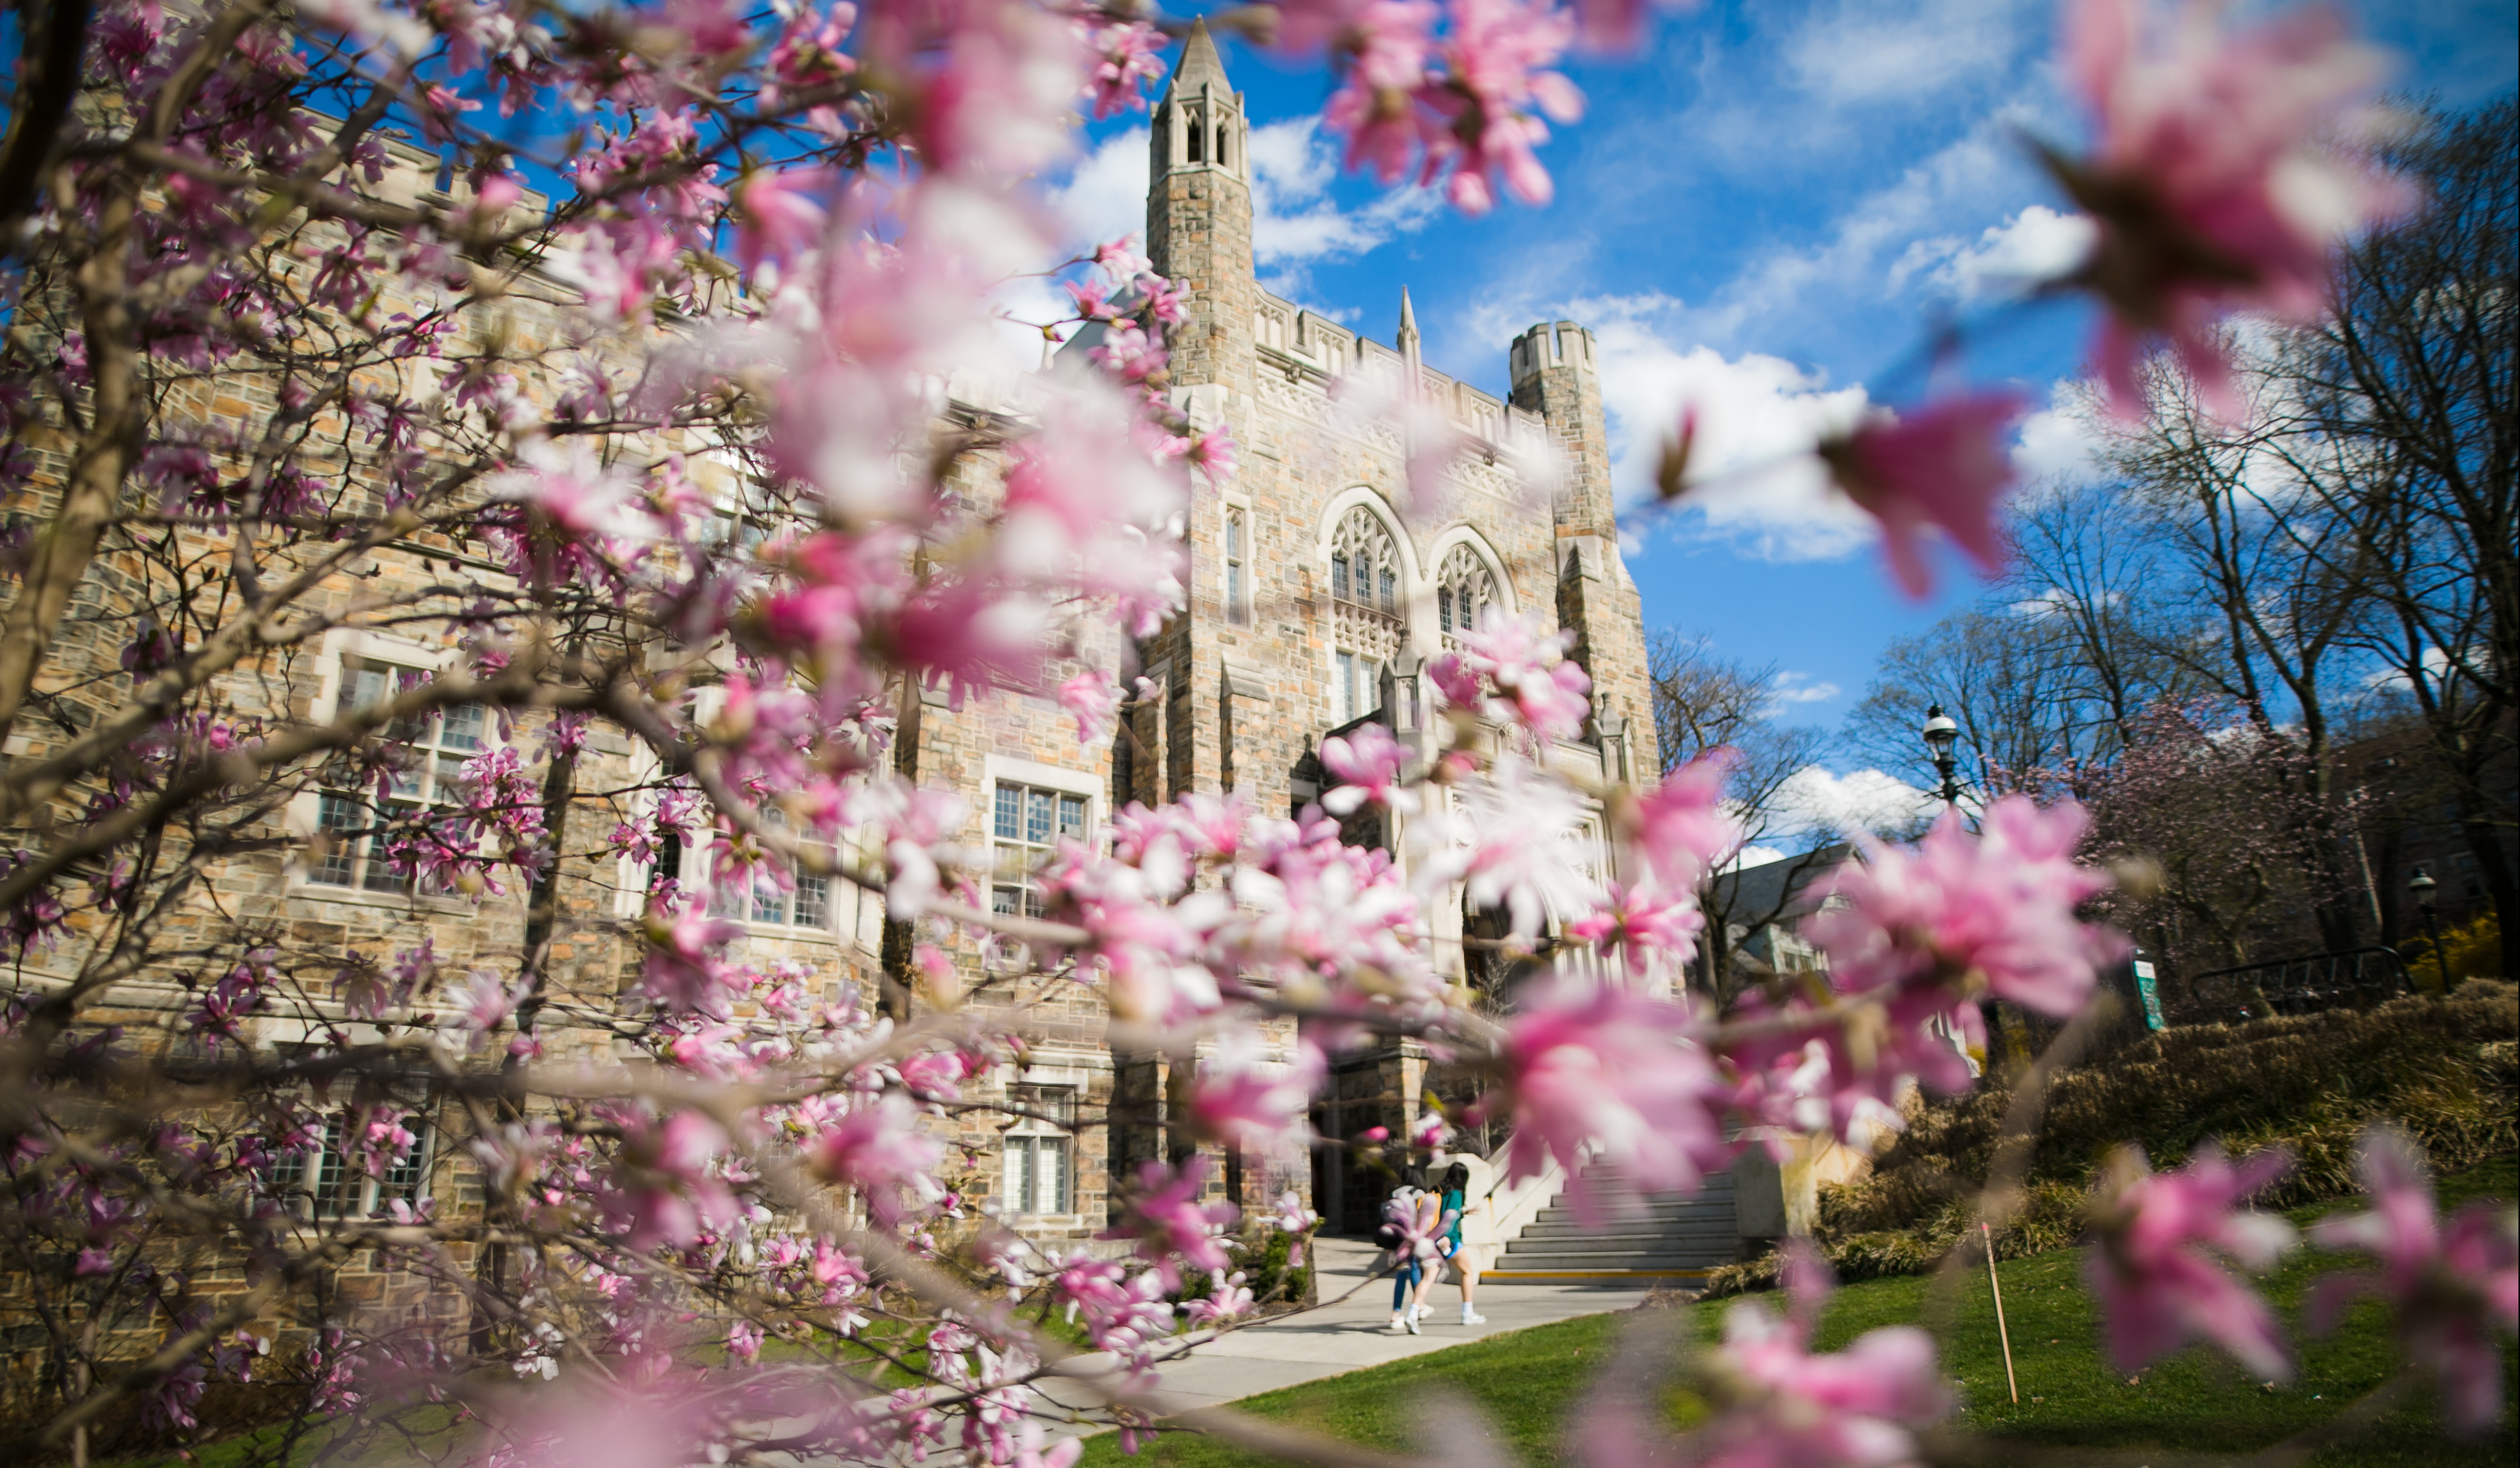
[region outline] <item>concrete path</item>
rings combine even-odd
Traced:
[[[1162,1402],[1171,1412],[1210,1405],[1439,1350],[1493,1334],[1588,1314],[1626,1310],[1642,1300],[1650,1282],[1481,1281],[1476,1307],[1487,1322],[1469,1327],[1460,1321],[1460,1289],[1447,1278],[1429,1300],[1435,1311],[1415,1336],[1388,1332],[1392,1285],[1387,1279],[1369,1282],[1380,1256],[1370,1242],[1335,1238],[1316,1240],[1320,1309],[1242,1328],[1192,1345],[1187,1355],[1162,1366]],[[1079,1408],[1097,1400],[1088,1390],[1048,1382],[1046,1396]],[[1070,1367],[1091,1369],[1092,1357],[1082,1357]]]

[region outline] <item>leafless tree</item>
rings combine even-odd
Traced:
[[[2294,438],[2324,451],[2305,481],[2315,493],[2309,509],[2351,534],[2350,556],[2340,548],[2338,574],[2353,573],[2360,615],[2350,635],[2363,652],[2390,671],[2395,691],[2426,737],[2428,759],[2503,930],[2503,972],[2520,972],[2511,917],[2520,878],[2514,870],[2514,669],[2520,662],[2520,107],[2508,99],[2468,115],[2430,117],[2393,160],[2425,184],[2431,206],[2404,226],[2377,234],[2347,252],[2339,276],[2337,310],[2283,359],[2299,407]]]
[[[1746,846],[1788,838],[1797,849],[1791,859],[1819,871],[1841,833],[1794,822],[1780,807],[1791,778],[1817,763],[1826,740],[1819,729],[1783,724],[1777,716],[1782,672],[1776,664],[1754,667],[1718,654],[1708,640],[1662,630],[1650,637],[1648,650],[1654,711],[1665,772],[1721,748],[1737,755],[1729,789],[1744,826]],[[1720,1001],[1731,998],[1735,937],[1778,921],[1808,880],[1801,868],[1771,897],[1717,878],[1701,885],[1700,899],[1707,922],[1697,980]]]

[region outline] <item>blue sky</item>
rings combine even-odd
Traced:
[[[2051,66],[2053,5],[1997,0],[1735,0],[1664,16],[1642,57],[1568,65],[1590,111],[1542,151],[1558,188],[1554,205],[1464,220],[1417,190],[1390,193],[1337,174],[1330,141],[1306,128],[1327,94],[1324,76],[1227,42],[1226,63],[1254,119],[1263,280],[1387,341],[1404,283],[1412,289],[1431,364],[1503,393],[1508,340],[1532,322],[1570,317],[1593,327],[1606,355],[1605,388],[1631,495],[1683,398],[1699,401],[1718,460],[1759,461],[1870,401],[1910,401],[1923,387],[1911,369],[1923,326],[1937,309],[1988,314],[2006,274],[2068,256],[2075,227],[2013,141],[2019,129],[2073,143],[2083,127]],[[1807,473],[1733,480],[1700,508],[1632,530],[1630,556],[1650,623],[1709,634],[1726,653],[1789,669],[1800,695],[1789,716],[1832,727],[1855,702],[1888,640],[1923,629],[1974,589],[1955,566],[1935,600],[1912,604],[1885,584],[1866,526]],[[2513,0],[2348,5],[2371,36],[2401,55],[2400,88],[2464,106],[2511,88],[2520,69],[2520,22]],[[2018,383],[2042,402],[2077,368],[2088,318],[2063,303],[1995,315],[2004,327],[1966,358],[1972,378]],[[1098,127],[1060,198],[1078,227],[1141,228],[1144,140],[1121,122]],[[2034,415],[2022,450],[2034,467],[2071,460],[2074,440],[2056,418]]]

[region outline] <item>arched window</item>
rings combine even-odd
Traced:
[[[1331,593],[1334,601],[1390,615],[1398,614],[1398,560],[1395,544],[1379,518],[1362,505],[1351,509],[1340,522],[1331,550]]]
[[[1330,548],[1330,593],[1334,640],[1329,699],[1334,728],[1370,714],[1381,705],[1381,673],[1404,642],[1404,625],[1399,612],[1402,594],[1399,550],[1390,529],[1369,509],[1361,505],[1350,509],[1337,525]]]
[[[1495,579],[1484,561],[1464,543],[1456,543],[1445,556],[1436,574],[1439,628],[1449,642],[1455,633],[1474,628],[1479,614],[1498,600]]]

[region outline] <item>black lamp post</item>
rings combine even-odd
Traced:
[[[2442,992],[2446,994],[2451,986],[2446,955],[2438,935],[2436,904],[2438,882],[2417,867],[2408,882],[2408,890],[2416,899],[2423,916],[2426,934],[2439,964]]]
[[[1958,727],[1938,702],[1929,706],[1926,722],[1919,733],[1929,750],[1933,765],[1940,778],[1939,794],[1948,806],[1956,803],[1960,791],[1956,777],[1957,762],[1954,752],[1958,736]]]

